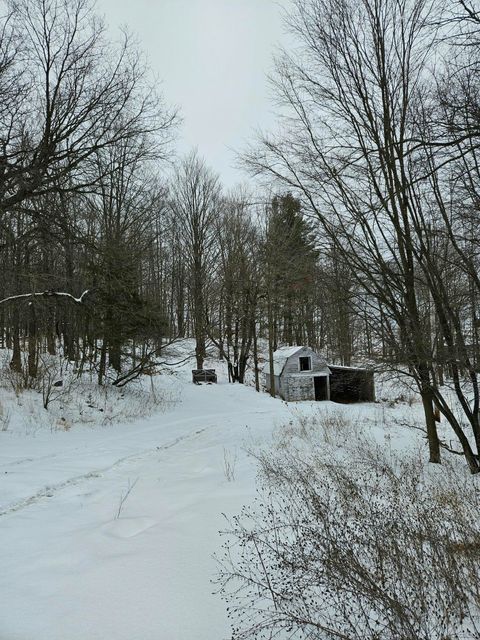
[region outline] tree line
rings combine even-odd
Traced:
[[[282,134],[265,136],[243,154],[243,163],[264,185],[227,191],[195,150],[179,161],[174,159],[174,138],[180,117],[158,94],[141,55],[126,34],[120,43],[111,41],[90,0],[3,1],[0,37],[0,248],[0,346],[9,349],[11,368],[33,386],[41,375],[40,354],[62,353],[79,371],[94,371],[99,384],[123,384],[156,366],[164,343],[187,335],[195,338],[196,367],[202,369],[209,343],[228,361],[230,380],[243,382],[250,366],[259,390],[259,358],[282,344],[308,344],[342,365],[360,361],[408,373],[422,397],[431,462],[440,462],[442,448],[453,448],[439,438],[435,413],[440,412],[451,427],[472,473],[480,470],[480,391],[478,385],[480,336],[478,240],[479,174],[479,10],[465,0],[297,0],[288,20],[298,48],[278,56],[273,84],[281,108]]]
[[[253,172],[271,178],[299,193],[304,208],[314,216],[326,241],[334,247],[337,261],[346,266],[355,291],[354,305],[366,306],[370,333],[387,344],[381,360],[408,372],[422,397],[431,462],[440,462],[442,447],[451,448],[439,439],[434,412],[440,412],[453,430],[460,447],[454,451],[464,456],[472,472],[479,472],[480,421],[479,368],[478,251],[479,117],[479,8],[475,2],[424,0],[298,0],[288,22],[299,48],[293,53],[287,51],[278,59],[274,82],[279,102],[283,105],[284,136],[265,136],[258,146],[248,152],[244,161]]]

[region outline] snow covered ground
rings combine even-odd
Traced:
[[[186,364],[177,376],[161,377],[167,402],[152,415],[122,423],[104,419],[98,424],[72,422],[68,430],[34,425],[33,399],[10,404],[10,419],[6,431],[0,431],[0,546],[2,553],[0,580],[0,640],[220,640],[230,636],[224,605],[210,582],[217,568],[213,555],[222,542],[217,532],[225,526],[224,515],[238,514],[242,505],[251,501],[255,493],[256,462],[244,451],[270,439],[273,430],[302,414],[339,415],[339,406],[332,403],[300,403],[289,405],[244,385],[228,385],[224,370],[217,385],[191,385]],[[414,432],[398,427],[395,416],[407,421],[419,412],[419,406],[378,404],[341,407],[352,422],[370,430],[387,447],[422,441]],[[24,422],[27,410],[33,417]],[[0,402],[7,394],[0,389]]]

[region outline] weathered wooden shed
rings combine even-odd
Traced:
[[[329,379],[330,371],[324,358],[308,347],[300,346],[278,348],[273,355],[273,372],[270,371],[270,363],[267,361],[263,369],[265,376],[265,389],[270,389],[271,376],[273,375],[276,395],[287,401],[312,400],[329,400]]]
[[[375,400],[374,378],[373,371],[363,368],[328,365],[326,359],[308,347],[302,346],[293,346],[278,348],[273,355],[273,372],[270,371],[270,362],[266,362],[263,369],[266,390],[270,389],[271,376],[273,375],[276,395],[287,401],[316,400],[330,400],[343,403],[356,402],[366,402]]]
[[[374,375],[373,371],[365,368],[329,365],[330,373],[329,385],[330,389],[330,400],[341,403],[362,402],[371,402],[375,401],[375,396]]]

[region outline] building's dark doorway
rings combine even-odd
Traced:
[[[327,394],[327,376],[315,376],[314,379],[315,396],[315,400],[319,401],[328,399]]]

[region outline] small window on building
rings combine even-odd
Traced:
[[[311,369],[311,358],[307,356],[308,357],[299,357],[299,370],[302,371],[310,371]]]

